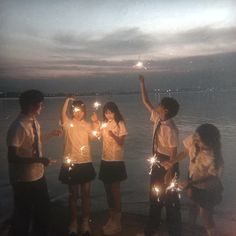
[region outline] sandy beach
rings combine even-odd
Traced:
[[[50,236],[67,236],[67,228],[69,220],[68,213],[68,209],[64,201],[58,200],[52,203],[51,209]],[[144,226],[148,216],[145,215],[123,212],[122,217],[122,225],[123,227],[121,232],[114,236],[135,236],[138,232],[142,232]],[[108,214],[106,210],[91,212],[91,220],[92,236],[102,236],[103,234],[101,229],[107,220]],[[184,209],[182,214],[183,224],[183,232],[182,236],[205,236],[207,235],[202,225],[198,223],[195,227],[190,227],[187,223],[187,209]],[[216,217],[218,224],[217,224],[220,229],[220,236],[235,236],[236,232],[234,232],[235,225],[235,221],[227,222],[228,227],[224,228],[225,223],[223,219]],[[3,236],[7,235],[7,233],[10,227],[9,215],[0,225],[0,235]],[[168,236],[164,220],[159,233],[160,236]],[[78,218],[79,226],[80,224],[80,217],[79,215]],[[79,206],[77,211],[80,212]]]

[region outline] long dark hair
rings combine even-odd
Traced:
[[[212,124],[210,124],[206,123],[201,125],[196,129],[196,133],[198,133],[202,142],[212,150],[213,152],[215,162],[215,166],[218,170],[223,164],[223,159],[221,149],[221,136],[219,131],[217,127]]]
[[[118,108],[118,106],[113,102],[108,102],[104,105],[103,110],[103,119],[106,123],[108,121],[105,115],[106,111],[108,110],[112,112],[113,114],[114,112],[114,118],[117,124],[121,121],[125,122],[124,121],[124,119]]]

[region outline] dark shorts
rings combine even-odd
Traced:
[[[67,164],[63,164],[61,167],[59,175],[59,179],[62,183],[67,184],[80,184],[92,181],[96,176],[95,170],[92,164],[93,163],[84,163],[82,164],[75,164],[72,166],[68,166]]]
[[[195,187],[191,187],[191,196],[190,198],[200,206],[200,207],[210,209],[214,208],[217,205],[222,201],[222,196],[223,188],[222,190],[218,189],[210,189],[212,190],[200,189]]]
[[[99,179],[103,181],[104,183],[108,183],[119,182],[124,180],[127,179],[127,174],[124,162],[122,161],[106,161],[102,160],[101,162],[99,175]]]

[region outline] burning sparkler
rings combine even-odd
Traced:
[[[138,69],[142,69],[146,70],[147,69],[144,65],[142,61],[138,61],[133,67],[133,68]]]
[[[69,157],[66,157],[65,160],[65,162],[68,166],[68,170],[71,171],[74,165]]]
[[[100,136],[98,131],[94,130],[93,132],[92,130],[92,135],[94,136],[99,140],[100,140]]]
[[[102,123],[100,127],[100,129],[106,128],[107,127],[107,123]]]
[[[151,157],[146,160],[150,163],[150,168],[149,175],[153,174],[152,173],[153,166],[156,165],[160,168],[160,159],[159,161],[156,155],[157,154],[153,154],[155,155]]]
[[[98,109],[101,105],[102,104],[96,101],[97,102],[94,102],[93,106],[97,111]]]
[[[152,187],[152,191],[155,196],[156,197],[158,202],[160,201],[160,195],[161,191],[160,188],[155,185]]]
[[[166,192],[171,191],[171,192],[175,192],[177,193],[179,198],[181,198],[180,192],[183,190],[179,187],[177,174],[175,172],[175,175],[168,186],[167,185]]]

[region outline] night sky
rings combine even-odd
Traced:
[[[133,65],[138,61],[143,61],[147,72],[157,73],[165,71],[174,71],[177,67],[163,66],[165,61],[183,61],[183,58],[187,58],[190,68],[180,67],[187,71],[193,71],[202,64],[193,58],[208,57],[212,58],[236,52],[236,2],[232,0],[167,0],[163,1],[155,0],[125,0],[121,1],[105,0],[83,0],[0,0],[0,81],[25,79],[44,80],[79,79],[101,77],[116,80],[116,76],[135,73]],[[2,82],[0,89],[5,87]],[[225,66],[223,60],[221,66]],[[220,66],[216,64],[214,68]]]

